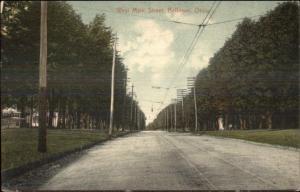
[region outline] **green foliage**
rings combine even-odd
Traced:
[[[81,18],[67,2],[48,2],[48,59],[47,68],[48,90],[49,94],[48,99],[49,111],[52,116],[55,111],[59,112],[59,127],[65,128],[67,126],[71,128],[92,127],[100,128],[102,123],[102,128],[107,128],[110,104],[111,75],[112,57],[113,53],[112,46],[112,40],[114,37],[110,28],[105,26],[105,15],[97,15],[92,22],[87,25],[82,22]],[[3,25],[1,25],[2,42],[1,51],[2,58],[1,89],[2,106],[10,106],[19,102],[18,107],[24,109],[22,112],[24,118],[25,108],[37,106],[37,98],[33,106],[29,106],[29,98],[36,97],[38,88],[39,47],[40,39],[40,2],[31,1],[29,2],[23,2],[5,1],[3,19]],[[115,77],[115,127],[129,127],[130,120],[121,120],[130,109],[123,110],[124,102],[126,95],[126,85],[127,73],[121,57],[117,54]],[[52,127],[51,120],[48,125]],[[128,100],[132,100],[131,96]]]
[[[272,144],[277,145],[287,146],[296,148],[300,148],[299,131],[295,129],[289,129],[285,130],[271,130],[273,131],[265,130],[246,130],[240,131],[242,130],[222,131],[212,131],[201,132],[199,133],[209,135],[213,136],[224,137],[240,139],[252,141],[256,142]]]
[[[36,151],[37,140],[38,136],[38,129],[7,129],[1,131],[1,166],[3,170],[18,167],[27,163],[43,159],[44,158],[67,151],[84,146],[84,145],[97,142],[102,141],[108,138],[107,134],[103,132],[70,130],[48,130],[48,144],[49,148],[47,153],[43,154]]]
[[[200,71],[196,79],[196,88],[199,123],[201,130],[213,130],[218,128],[217,123],[217,117],[223,117],[226,130],[231,123],[233,129],[269,128],[295,128],[299,127],[299,117],[298,113],[299,101],[299,63],[298,46],[299,24],[298,20],[299,14],[299,7],[296,3],[290,2],[286,2],[280,4],[273,10],[263,16],[257,21],[246,18],[237,25],[237,29],[225,43],[223,47],[210,59],[208,67]],[[188,104],[185,109],[188,113],[190,118],[194,118],[193,105]],[[194,98],[189,94],[186,98],[192,103]],[[189,127],[195,127],[193,121],[189,121]]]

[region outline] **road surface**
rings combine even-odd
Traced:
[[[169,133],[161,131],[145,131],[120,138],[107,142],[103,145],[96,146],[88,150],[86,154],[59,170],[56,174],[42,185],[39,189],[49,189],[53,190],[64,189],[79,189],[83,190],[106,189],[161,189],[159,190],[170,189],[178,190],[187,189],[295,189],[299,189],[300,183],[300,155],[299,151],[283,149],[279,148],[248,143],[233,139],[225,139],[206,136],[194,136],[189,134],[177,133]]]

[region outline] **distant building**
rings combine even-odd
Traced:
[[[25,122],[25,126],[30,127],[37,127],[39,126],[38,120],[39,122],[39,116],[38,112],[34,110],[31,116],[30,112],[28,112],[25,114],[25,118],[21,118],[21,112],[17,110],[17,109],[13,107],[8,107],[10,108],[5,108],[2,110],[1,123],[1,128],[20,128],[21,121],[23,121]],[[53,127],[57,127],[58,125],[58,112],[54,112],[52,121],[52,125]],[[47,114],[47,119],[49,119],[49,111]],[[30,123],[32,123],[32,125],[30,126]],[[32,122],[31,120],[30,118],[32,118]]]
[[[1,128],[20,128],[20,123],[22,119],[20,116],[21,114],[17,109],[10,107],[6,108],[5,107],[2,111],[1,122]]]

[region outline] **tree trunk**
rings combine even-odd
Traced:
[[[96,129],[100,129],[100,120],[98,116],[98,114],[96,114],[95,121],[96,126],[95,124],[96,128],[95,126]]]
[[[71,101],[69,101],[67,107],[67,127],[68,129],[72,129],[72,114],[73,110]]]
[[[81,114],[78,110],[77,113],[76,117],[77,119],[76,118],[77,122],[76,125],[77,123],[77,129],[80,129],[81,127]]]
[[[238,120],[239,122],[238,116],[235,112],[234,117],[234,122],[233,129],[235,129],[235,130],[239,128],[238,126],[239,124]]]
[[[266,118],[265,115],[261,115],[260,118],[259,130],[260,129],[261,129],[265,128],[264,123]]]
[[[252,129],[254,128],[253,123],[253,115],[252,114],[248,114],[248,125],[249,127],[247,128]]]
[[[266,118],[267,126],[268,129],[272,129],[272,114],[269,110],[266,114]]]
[[[71,129],[71,120],[69,112],[69,109],[66,116],[66,121],[67,119],[66,124],[67,129]]]
[[[61,128],[62,124],[61,120],[62,118],[62,101],[60,97],[58,100],[58,108],[57,123],[57,128]]]
[[[240,129],[243,130],[244,128],[243,120],[241,114],[239,117]]]
[[[90,115],[87,115],[87,124],[88,124],[87,128],[90,129],[91,129],[91,127],[90,123],[91,123],[90,119]]]
[[[20,117],[22,118],[20,123],[20,127],[22,128],[26,127],[25,116],[26,116],[25,107],[26,97],[22,96],[21,98],[20,111],[21,112]]]
[[[281,118],[279,119],[281,119],[280,126],[281,129],[285,129],[286,127],[286,117],[285,113],[282,112],[281,114]]]
[[[227,116],[230,116],[226,113],[224,117],[225,118],[224,121],[224,128],[225,130],[228,129],[228,121],[229,117]]]
[[[53,128],[53,124],[54,108],[54,97],[53,99],[54,95],[53,90],[54,89],[50,90],[49,99],[48,98],[49,104],[49,113],[48,126],[49,128]]]
[[[66,101],[64,97],[62,104],[61,108],[62,106],[62,128],[65,129],[66,127]]]
[[[261,119],[259,122],[259,129],[263,129],[262,128],[263,121]]]
[[[76,120],[76,116],[74,112],[72,114],[72,129],[75,129],[75,127],[76,123],[75,125]]]
[[[30,123],[29,127],[32,128],[33,118],[33,103],[34,105],[33,100],[33,96],[31,96],[30,101],[30,119],[29,123]]]
[[[84,128],[87,129],[88,129],[88,118],[87,114],[84,114],[84,124],[85,124]]]

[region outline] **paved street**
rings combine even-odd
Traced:
[[[300,155],[297,151],[253,144],[231,139],[224,139],[205,136],[193,136],[188,134],[176,133],[170,133],[159,131],[145,131],[125,137],[110,141],[102,145],[96,146],[88,150],[86,154],[60,170],[57,174],[40,187],[43,189],[82,189],[86,190],[101,189],[205,189],[292,189],[299,188],[300,182]]]

